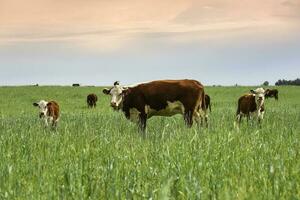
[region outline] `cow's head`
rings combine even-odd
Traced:
[[[115,83],[114,81],[114,86],[112,88],[108,89],[107,88],[103,89],[103,93],[111,96],[111,103],[110,101],[111,107],[112,107],[116,110],[120,109],[122,106],[124,93],[122,93],[128,89],[125,87],[120,86],[119,82],[117,80]]]
[[[46,116],[48,110],[47,106],[48,102],[44,100],[42,100],[36,103],[33,103],[33,106],[35,106],[39,108],[39,117],[41,118]]]
[[[262,88],[258,88],[254,90],[250,90],[250,92],[254,95],[255,95],[256,100],[259,106],[260,106],[264,103],[266,91]]]

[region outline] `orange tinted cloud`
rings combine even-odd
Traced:
[[[157,36],[176,41],[185,41],[201,39],[203,37],[221,37],[222,35],[233,34],[255,33],[258,29],[262,31],[266,30],[271,33],[273,31],[282,31],[287,32],[292,31],[299,26],[300,12],[300,0],[246,0],[242,1],[238,0],[145,0],[54,0],[28,0],[24,1],[16,0],[0,0],[0,44],[6,43],[54,41],[69,41],[79,46],[82,46],[95,48],[104,47],[108,49],[114,49],[131,42],[138,38],[142,38],[146,35]]]

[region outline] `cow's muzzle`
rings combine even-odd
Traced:
[[[44,113],[40,113],[39,116],[41,118],[45,117],[44,116]]]
[[[111,106],[114,110],[118,110],[119,108],[119,107],[115,102],[111,102]]]

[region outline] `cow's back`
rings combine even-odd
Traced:
[[[47,112],[48,116],[52,116],[54,119],[55,120],[59,118],[59,107],[58,103],[54,101],[50,101],[50,103],[49,101],[47,105],[48,113]]]
[[[87,101],[89,101],[96,102],[97,100],[97,96],[94,94],[89,94],[87,97]]]
[[[168,102],[172,102],[179,101],[186,106],[190,108],[191,107],[196,106],[197,102],[201,100],[204,92],[203,85],[197,81],[193,80],[163,80],[159,81],[154,81],[136,86],[137,95],[141,95],[147,105],[148,105],[153,109],[157,110],[164,109],[167,105]]]

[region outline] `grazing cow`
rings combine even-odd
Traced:
[[[252,115],[256,115],[258,119],[259,123],[263,118],[264,112],[264,102],[265,96],[264,98],[265,92],[266,91],[262,88],[258,88],[255,90],[250,90],[251,94],[246,94],[240,97],[238,101],[238,106],[236,114],[238,123],[240,123],[243,116],[246,116],[248,120],[251,116]]]
[[[59,119],[59,104],[58,106],[57,102],[53,101],[48,102],[44,100],[42,100],[37,103],[33,103],[33,106],[35,106],[39,108],[39,117],[45,120],[45,124],[47,127],[49,123],[53,126],[51,127],[56,127],[57,124]]]
[[[87,103],[88,107],[93,108],[91,107],[96,107],[96,103],[98,99],[96,94],[89,94],[87,97]]]
[[[265,98],[268,98],[271,97],[269,98],[274,97],[277,101],[278,99],[278,90],[276,89],[266,89],[265,94]]]
[[[210,113],[211,111],[211,103],[210,102],[211,100],[209,95],[205,94],[205,99],[206,109],[209,109]]]
[[[195,80],[160,80],[139,84],[135,86],[127,88],[121,87],[117,81],[112,88],[103,90],[103,94],[111,95],[111,106],[116,110],[122,109],[127,119],[138,122],[140,130],[145,131],[146,127],[146,121],[153,116],[171,116],[177,114],[183,114],[185,122],[188,127],[192,126],[194,120],[198,122],[202,121],[202,117],[205,117],[205,121],[207,121],[204,88],[202,84]]]

